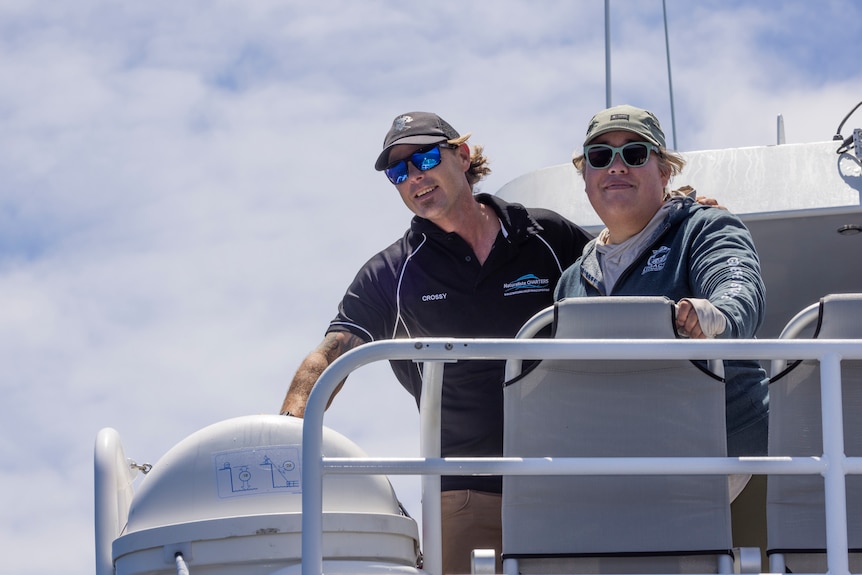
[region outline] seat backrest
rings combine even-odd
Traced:
[[[774,475],[768,478],[767,513],[768,555],[782,553],[785,566],[796,572],[826,572],[826,548],[824,482],[821,476]],[[818,456],[823,455],[820,372],[819,362],[813,361],[797,361],[770,381],[769,456]],[[862,339],[862,294],[832,294],[821,299],[818,313],[814,318],[818,322],[814,337],[822,339]],[[857,360],[843,360],[841,367],[845,455],[862,456],[862,363]],[[848,475],[846,479],[848,534],[849,549],[862,552],[862,475]],[[862,572],[862,553],[851,553],[850,561],[853,572]]]
[[[666,297],[613,297],[568,298],[556,302],[553,329],[554,337],[558,339],[641,339],[676,338],[674,323],[674,302]]]
[[[520,572],[624,572],[628,561],[637,572],[715,572],[719,556],[731,548],[728,483],[725,476],[506,476],[503,483],[503,556],[518,559]],[[504,455],[517,457],[726,456],[724,383],[684,360],[545,360],[504,386]],[[555,338],[638,338],[673,339],[673,302],[665,298],[625,298],[606,297],[562,300],[556,304],[554,330]]]

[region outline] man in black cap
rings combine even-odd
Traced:
[[[371,258],[360,270],[346,292],[321,344],[301,364],[284,399],[281,414],[302,417],[310,390],[324,369],[343,353],[366,342],[395,338],[430,337],[512,337],[531,316],[553,303],[553,292],[562,271],[575,261],[590,237],[585,231],[552,211],[509,204],[490,194],[473,194],[473,186],[490,172],[481,146],[468,147],[469,133],[463,136],[435,113],[413,112],[396,116],[374,168],[385,173],[415,216],[403,237]],[[442,456],[447,457],[502,456],[502,403],[503,361],[459,361],[445,367],[442,395]],[[501,477],[446,476],[441,479],[443,519],[443,573],[470,573],[470,551],[482,548],[495,548],[501,573]],[[392,361],[392,368],[401,384],[415,397],[418,407],[421,390],[421,367],[409,361]]]

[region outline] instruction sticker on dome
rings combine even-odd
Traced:
[[[219,497],[223,498],[247,495],[255,495],[279,492],[301,493],[300,452],[300,445],[281,445],[239,449],[214,453],[214,461]]]

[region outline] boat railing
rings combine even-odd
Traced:
[[[862,473],[862,457],[846,457],[844,447],[841,387],[841,360],[862,360],[862,347],[858,340],[646,340],[486,339],[429,338],[374,342],[356,348],[332,363],[319,379],[310,396],[304,416],[302,460],[302,575],[322,574],[323,474],[422,475],[424,570],[435,575],[441,574],[440,503],[440,475],[660,475],[664,474],[709,475],[721,474],[792,475],[818,474],[824,477],[827,564],[830,575],[849,573],[845,475]],[[689,359],[818,360],[821,378],[823,441],[823,456],[797,457],[734,457],[506,458],[440,458],[440,402],[444,364],[478,359],[493,360],[522,359]],[[420,408],[420,458],[335,458],[322,456],[323,422],[325,407],[340,382],[361,366],[383,360],[411,360],[423,363],[423,390]]]
[[[440,574],[440,475],[631,475],[682,474],[690,475],[741,474],[770,475],[823,475],[826,501],[826,548],[829,574],[849,573],[845,475],[862,473],[862,457],[845,456],[841,394],[841,360],[862,360],[862,347],[857,340],[662,340],[471,339],[431,338],[374,342],[357,348],[339,358],[322,374],[308,400],[303,427],[302,474],[302,538],[303,575],[317,575],[322,572],[322,544],[323,474],[346,474],[422,475],[423,545],[426,572]],[[823,423],[823,456],[802,457],[735,457],[505,458],[440,457],[440,400],[444,364],[475,359],[528,359],[731,359],[816,360],[820,364]],[[392,359],[411,360],[423,363],[423,390],[420,408],[420,458],[334,458],[321,455],[324,408],[340,382],[361,365]]]

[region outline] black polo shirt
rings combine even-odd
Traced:
[[[526,208],[486,194],[477,194],[476,200],[493,208],[500,220],[502,228],[485,263],[481,266],[469,245],[456,233],[446,233],[429,221],[415,216],[405,236],[371,258],[358,273],[339,306],[339,312],[327,331],[347,331],[367,341],[422,337],[513,337],[531,316],[553,303],[553,292],[562,271],[576,260],[590,236],[579,227],[552,211]],[[448,364],[444,368],[441,435],[442,456],[502,456],[502,388],[505,362],[472,360]],[[501,492],[500,477],[443,477],[443,490],[470,489]],[[421,366],[409,361],[392,361],[392,368],[401,383],[419,403],[421,388]]]

